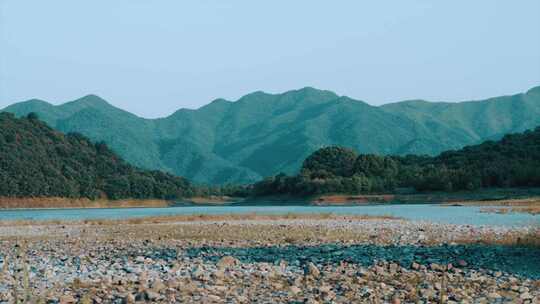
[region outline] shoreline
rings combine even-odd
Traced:
[[[92,222],[69,225],[55,224],[0,227],[0,290],[0,301],[13,302],[14,297],[27,294],[31,303],[51,302],[82,303],[94,301],[98,303],[172,302],[231,303],[250,303],[250,299],[258,299],[263,303],[281,302],[318,303],[396,303],[395,298],[402,303],[419,302],[434,303],[441,299],[470,303],[483,302],[532,303],[540,298],[540,237],[540,230],[532,227],[512,228],[496,227],[471,228],[467,225],[432,224],[392,219],[337,217],[319,218],[287,218],[238,220],[234,218],[210,218],[206,221],[175,221],[155,222],[150,219],[127,222]]]
[[[532,189],[492,189],[470,192],[464,192],[446,193],[442,192],[434,193],[388,194],[353,195],[343,194],[333,194],[304,197],[282,196],[237,198],[239,197],[218,196],[186,198],[177,200],[143,199],[132,199],[112,200],[102,199],[92,200],[85,198],[80,199],[52,197],[20,198],[0,197],[0,210],[26,210],[77,209],[110,209],[133,208],[155,208],[209,206],[353,206],[419,204],[431,204],[475,206],[501,206],[505,207],[524,206],[540,207],[540,189],[534,188]]]
[[[146,208],[169,207],[175,204],[174,202],[165,200],[153,199],[132,199],[112,200],[102,199],[92,200],[85,198],[78,198],[46,197],[20,198],[0,197],[0,210],[37,210],[41,209],[45,210],[54,209],[91,209],[114,208]]]

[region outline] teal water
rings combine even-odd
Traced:
[[[416,205],[383,205],[361,206],[193,206],[162,208],[129,208],[107,209],[44,209],[0,210],[0,221],[17,220],[74,220],[97,219],[121,219],[154,216],[181,215],[206,214],[240,214],[244,213],[273,214],[299,213],[303,214],[316,213],[328,213],[344,215],[389,215],[412,220],[427,221],[456,224],[507,226],[522,226],[533,225],[540,226],[540,216],[521,213],[509,213],[505,214],[485,213],[479,212],[482,207],[470,206],[447,206],[423,204]]]

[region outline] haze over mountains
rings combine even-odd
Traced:
[[[94,94],[57,106],[35,99],[14,104],[2,110],[19,116],[34,112],[51,126],[63,132],[80,132],[95,141],[103,141],[128,161],[143,168],[165,170],[188,178],[197,183],[215,184],[252,182],[280,172],[294,174],[308,155],[323,146],[338,145],[352,148],[363,153],[392,154],[425,154],[434,155],[446,150],[455,149],[489,139],[497,139],[508,133],[520,132],[540,125],[540,87],[535,87],[526,93],[458,103],[430,102],[420,100],[406,101],[376,107],[332,92],[307,87],[279,94],[251,93],[234,102],[218,99],[196,110],[182,109],[165,118],[145,119],[117,108]]]

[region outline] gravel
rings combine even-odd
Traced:
[[[536,247],[479,244],[479,240],[503,241],[510,236],[530,235],[532,228],[473,227],[461,225],[447,225],[397,220],[304,219],[249,221],[183,222],[131,225],[73,225],[7,226],[0,227],[0,304],[26,300],[30,303],[186,303],[404,303],[538,303],[540,299],[540,248]]]

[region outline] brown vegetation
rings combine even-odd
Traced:
[[[400,220],[401,218],[388,215],[373,216],[367,215],[354,215],[342,216],[329,213],[306,214],[290,213],[282,215],[261,214],[253,213],[244,213],[240,214],[202,214],[180,215],[146,217],[142,217],[123,219],[91,219],[79,221],[59,220],[42,221],[30,220],[17,220],[0,223],[0,226],[21,226],[44,225],[85,225],[110,226],[121,225],[158,224],[186,222],[200,222],[249,221],[295,220],[299,219],[310,220],[334,220],[347,221],[370,220]]]
[[[506,214],[511,212],[514,213],[526,213],[534,215],[536,215],[540,214],[540,206],[517,206],[515,207],[492,207],[482,208],[480,212],[491,213]]]
[[[510,213],[528,213],[534,215],[540,214],[540,197],[532,197],[534,198],[520,199],[497,200],[495,201],[477,201],[459,202],[458,205],[477,206],[487,206],[482,208],[480,212],[505,214]]]
[[[471,237],[463,237],[458,239],[452,240],[456,243],[461,244],[480,244],[493,245],[516,246],[521,246],[540,247],[540,228],[534,228],[525,233],[521,232],[508,232],[501,236],[494,233],[485,233],[479,236]]]
[[[174,242],[174,240],[189,240],[196,243],[236,241],[253,245],[268,244],[305,244],[342,242],[347,243],[372,243],[380,245],[395,244],[396,240],[408,242],[415,239],[418,234],[426,235],[420,243],[425,245],[454,244],[488,244],[492,245],[540,247],[540,227],[532,227],[528,229],[510,229],[501,231],[489,229],[465,229],[426,224],[418,231],[419,227],[408,221],[401,221],[392,226],[384,227],[380,223],[399,219],[388,216],[340,216],[332,214],[302,214],[268,215],[252,213],[246,214],[212,215],[186,215],[136,218],[119,220],[51,221],[46,222],[26,221],[9,221],[2,223],[0,227],[7,227],[0,239],[21,238],[35,239],[54,238],[65,239],[66,235],[77,236],[77,239],[97,239],[102,238],[121,241],[148,240],[160,243]],[[373,221],[374,229],[370,229],[371,224],[357,226],[354,222]],[[15,230],[10,230],[9,226],[20,226]],[[446,228],[454,232],[445,234]]]
[[[122,208],[145,207],[168,207],[172,205],[172,203],[164,200],[153,200],[149,199],[141,200],[134,199],[112,200],[100,199],[96,200],[92,200],[85,198],[76,198],[46,197],[24,198],[0,197],[0,209],[6,209],[49,208]]]
[[[525,192],[521,192],[517,190],[506,192],[502,190],[498,191],[484,191],[447,193],[443,192],[439,193],[394,194],[360,195],[345,195],[339,194],[318,196],[310,200],[310,203],[317,205],[350,205],[376,203],[448,203],[460,205],[487,206],[540,206],[540,197],[537,196],[524,198],[519,197],[530,195]],[[508,199],[500,198],[506,196],[513,197],[517,198]]]
[[[454,203],[462,205],[479,206],[499,206],[518,207],[516,206],[523,207],[540,207],[540,197],[529,197],[531,198],[513,199],[487,200],[480,201],[476,200],[468,201],[463,201],[456,202]]]

